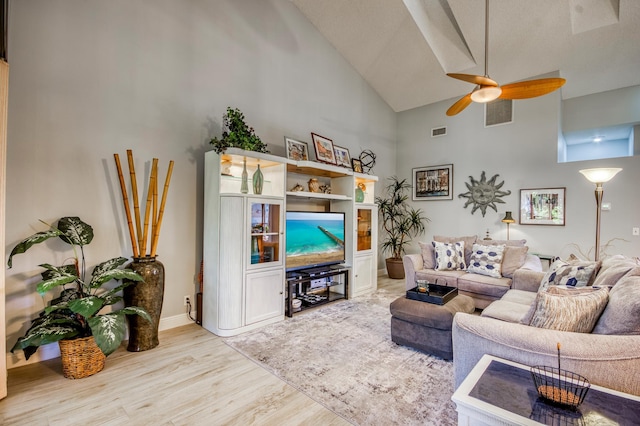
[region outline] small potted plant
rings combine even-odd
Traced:
[[[126,315],[139,315],[149,320],[149,316],[144,309],[133,306],[102,313],[103,308],[121,301],[123,296],[117,294],[126,286],[142,280],[141,276],[129,269],[119,268],[128,260],[120,256],[96,265],[90,277],[86,277],[86,268],[84,246],[90,243],[94,237],[92,227],[84,222],[78,217],[64,217],[46,231],[39,232],[25,239],[14,247],[8,259],[8,268],[12,267],[13,256],[25,252],[34,245],[57,237],[72,247],[73,255],[71,264],[56,266],[46,263],[39,265],[44,268],[41,281],[37,283],[37,291],[42,296],[51,291],[60,291],[59,296],[52,299],[47,306],[32,323],[24,335],[17,340],[11,351],[22,349],[27,360],[40,346],[56,342],[60,345],[64,376],[70,378],[82,378],[98,372],[103,368],[105,358],[119,347],[124,337],[126,329]],[[107,288],[106,284],[114,280],[123,280],[113,288]],[[77,365],[78,361],[86,365]]]
[[[268,153],[267,147],[255,133],[253,127],[249,127],[245,122],[245,118],[242,112],[238,109],[233,109],[229,106],[223,118],[223,133],[220,139],[216,137],[210,140],[210,144],[214,146],[214,151],[219,154],[223,152],[228,148],[233,147],[239,148],[245,150],[264,153]]]
[[[389,178],[391,182],[385,189],[385,196],[376,198],[382,225],[385,235],[382,241],[382,252],[388,252],[391,256],[386,261],[388,276],[393,279],[400,279],[405,278],[402,257],[407,246],[415,236],[423,234],[425,230],[425,222],[429,221],[421,209],[414,209],[407,203],[411,186],[405,179],[401,180],[394,176]]]

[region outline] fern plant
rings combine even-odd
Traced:
[[[128,307],[108,312],[101,313],[106,306],[112,305],[122,300],[122,296],[118,294],[123,288],[143,279],[140,275],[129,269],[119,268],[128,260],[120,256],[96,265],[90,277],[86,277],[86,267],[84,247],[93,240],[93,228],[78,217],[63,217],[57,222],[57,226],[50,226],[48,230],[34,234],[17,244],[13,249],[8,260],[8,268],[12,267],[13,256],[26,252],[30,247],[56,237],[70,245],[73,250],[72,264],[57,266],[46,263],[38,265],[45,269],[41,274],[42,280],[37,283],[37,292],[42,296],[51,291],[60,291],[59,296],[52,299],[43,311],[32,322],[25,335],[19,338],[10,352],[22,349],[27,360],[41,346],[62,340],[94,336],[97,345],[106,356],[115,351],[123,340],[126,328],[126,314],[140,315],[151,322],[148,313],[141,307]],[[123,280],[120,284],[110,289],[105,285],[114,280]]]

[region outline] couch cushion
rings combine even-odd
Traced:
[[[609,294],[609,302],[593,330],[593,334],[600,334],[635,335],[640,334],[640,276],[627,276],[618,281]]]
[[[543,290],[550,286],[559,285],[563,285],[575,287],[582,287],[592,284],[596,269],[599,268],[599,263],[591,261],[568,261],[557,259],[550,267],[541,281],[540,289]]]
[[[452,237],[436,235],[432,239],[437,242],[450,243],[454,243],[460,241],[464,241],[465,251],[465,264],[469,263],[471,255],[473,243],[477,242],[477,235],[470,236]]]
[[[435,270],[462,270],[466,269],[464,241],[460,241],[452,243],[443,243],[434,241],[432,243],[434,247],[435,257]]]
[[[527,258],[528,250],[529,248],[527,246],[519,247],[510,246],[506,246],[503,256],[501,272],[504,277],[512,278],[516,270],[523,266]]]
[[[632,259],[622,257],[621,259],[609,260],[603,260],[601,269],[598,273],[593,283],[594,286],[607,286],[612,287],[622,278],[636,269],[640,270],[640,265]]]
[[[528,307],[536,300],[537,293],[523,290],[511,289],[500,299],[503,300],[516,303],[524,305]]]
[[[593,329],[608,301],[608,288],[591,289],[559,289],[555,287],[549,287],[547,291],[540,291],[536,299],[536,307],[530,325],[534,327],[565,331],[584,333],[590,333]]]
[[[457,287],[457,281],[458,277],[465,275],[467,271],[459,270],[452,271],[432,270],[423,270],[419,271],[416,271],[416,280],[426,280],[431,283],[435,283],[441,285],[446,285],[450,286]]]
[[[498,278],[502,277],[501,270],[503,255],[506,245],[485,245],[474,243],[470,261],[467,270],[468,272]]]
[[[419,242],[419,244],[423,261],[423,269],[435,269],[435,256],[433,244],[431,242],[427,243]]]
[[[529,308],[529,305],[519,303],[507,300],[501,299],[493,302],[482,311],[481,316],[488,317],[515,323],[521,323]],[[535,296],[535,292],[531,294]]]
[[[501,298],[510,288],[512,279],[503,277],[497,278],[476,274],[466,273],[458,278],[457,284],[459,289],[469,293],[486,295],[496,299]]]

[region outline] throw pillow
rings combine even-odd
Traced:
[[[471,236],[454,237],[440,236],[437,235],[433,237],[433,240],[437,242],[448,243],[455,243],[463,240],[465,249],[464,252],[465,265],[469,265],[472,249],[472,245],[476,242],[477,238],[475,235]]]
[[[550,267],[541,281],[540,290],[543,290],[552,285],[563,285],[575,287],[583,287],[591,284],[597,267],[599,267],[599,262],[583,261],[577,261],[571,262],[557,259]]]
[[[536,301],[536,307],[530,325],[534,327],[573,332],[590,333],[593,329],[608,302],[608,288],[590,289],[582,289],[576,292],[549,287],[549,291],[539,292]]]
[[[636,335],[640,334],[640,276],[626,276],[619,281],[611,290],[609,294],[609,302],[593,330],[593,334],[628,335]]]
[[[501,267],[505,245],[489,245],[473,244],[471,259],[466,271],[473,273],[499,278],[501,277]]]
[[[465,245],[464,241],[461,241],[453,243],[443,243],[434,241],[432,244],[434,248],[435,256],[435,270],[462,270],[466,269],[466,265],[464,257]]]
[[[612,261],[612,260],[607,259],[603,261],[601,270],[598,273],[594,281],[594,285],[613,287],[616,283],[635,269],[640,269],[640,265],[632,259],[627,258],[623,258]]]
[[[527,258],[528,248],[527,246],[519,247],[510,246],[506,246],[505,251],[503,256],[502,267],[502,276],[512,278],[515,271],[521,267],[525,262]]]
[[[434,247],[433,247],[432,243],[427,243],[419,242],[420,247],[423,260],[423,269],[435,269]]]

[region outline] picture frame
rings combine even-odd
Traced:
[[[311,133],[317,161],[330,164],[336,165],[336,159],[333,142],[332,140],[322,136],[315,133]]]
[[[353,171],[359,173],[363,173],[362,163],[361,160],[353,158],[351,159],[352,169]]]
[[[556,188],[547,188],[525,189],[520,190],[520,215],[519,223],[522,225],[542,225],[565,226],[566,187],[558,187]]]
[[[412,169],[413,183],[413,201],[453,200],[453,164],[445,164],[443,165],[421,167]]]
[[[351,158],[350,156],[349,149],[334,145],[334,151],[336,160],[336,164],[343,167],[352,168]]]
[[[309,161],[309,153],[308,144],[305,142],[299,141],[285,136],[285,145],[287,154],[287,158],[297,161]]]

